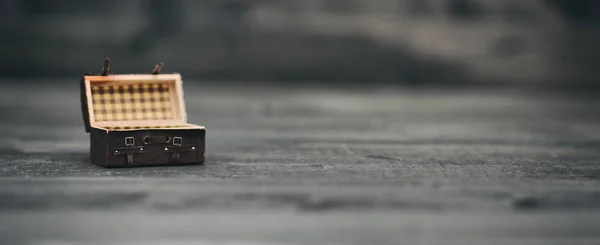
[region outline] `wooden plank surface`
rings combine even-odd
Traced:
[[[35,86],[8,80],[0,93],[0,205],[0,238],[8,243],[49,244],[143,244],[346,244],[597,244],[600,239],[600,204],[598,179],[600,172],[600,100],[594,96],[508,89],[500,90],[412,90],[399,88],[378,90],[332,89],[305,87],[210,86],[202,81],[186,81],[184,85],[189,122],[207,126],[208,160],[204,166],[162,167],[127,169],[106,169],[89,164],[89,139],[83,128],[76,79],[72,83],[48,82]]]

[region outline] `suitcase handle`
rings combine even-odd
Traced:
[[[147,136],[145,137],[144,138],[144,144],[161,144],[170,143],[172,139],[170,136]]]

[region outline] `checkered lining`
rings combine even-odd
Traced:
[[[172,88],[170,83],[151,83],[135,82],[137,83],[117,84],[92,84],[91,89],[94,115],[96,122],[111,121],[148,120],[164,120],[173,118],[173,109],[171,103],[171,95],[170,91]]]

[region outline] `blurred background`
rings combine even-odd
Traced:
[[[213,81],[267,81],[279,83],[327,83],[441,85],[459,86],[463,85],[522,84],[547,86],[594,87],[598,84],[599,43],[600,1],[588,0],[306,0],[168,0],[90,1],[68,0],[0,0],[0,51],[2,55],[1,76],[18,77],[78,76],[87,72],[100,72],[103,58],[111,56],[113,73],[149,72],[157,62],[165,62],[165,72],[179,72],[188,78],[197,78]]]
[[[0,86],[0,130],[0,244],[57,244],[75,240],[102,241],[95,244],[114,244],[118,240],[151,244],[178,239],[196,239],[207,245],[230,240],[236,244],[284,244],[291,239],[309,244],[527,244],[576,244],[600,240],[600,86],[600,0],[99,0],[0,0]],[[164,73],[183,73],[188,122],[207,126],[207,162],[201,166],[105,169],[90,163],[90,137],[83,129],[79,82],[83,73],[100,73],[105,56],[111,58],[111,73],[149,73],[158,62],[165,62]]]

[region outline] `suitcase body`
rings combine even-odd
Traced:
[[[92,163],[105,167],[126,167],[201,164],[205,162],[206,144],[205,146],[206,127],[188,123],[183,95],[181,75],[177,74],[127,74],[123,75],[93,74],[85,74],[80,83],[82,111],[86,130],[89,134],[90,140],[90,158]]]
[[[90,150],[92,163],[105,167],[125,167],[148,166],[182,165],[189,164],[202,164],[205,160],[205,130],[196,128],[184,129],[163,129],[159,128],[153,129],[110,129],[108,130],[96,128],[92,128],[90,132]]]

